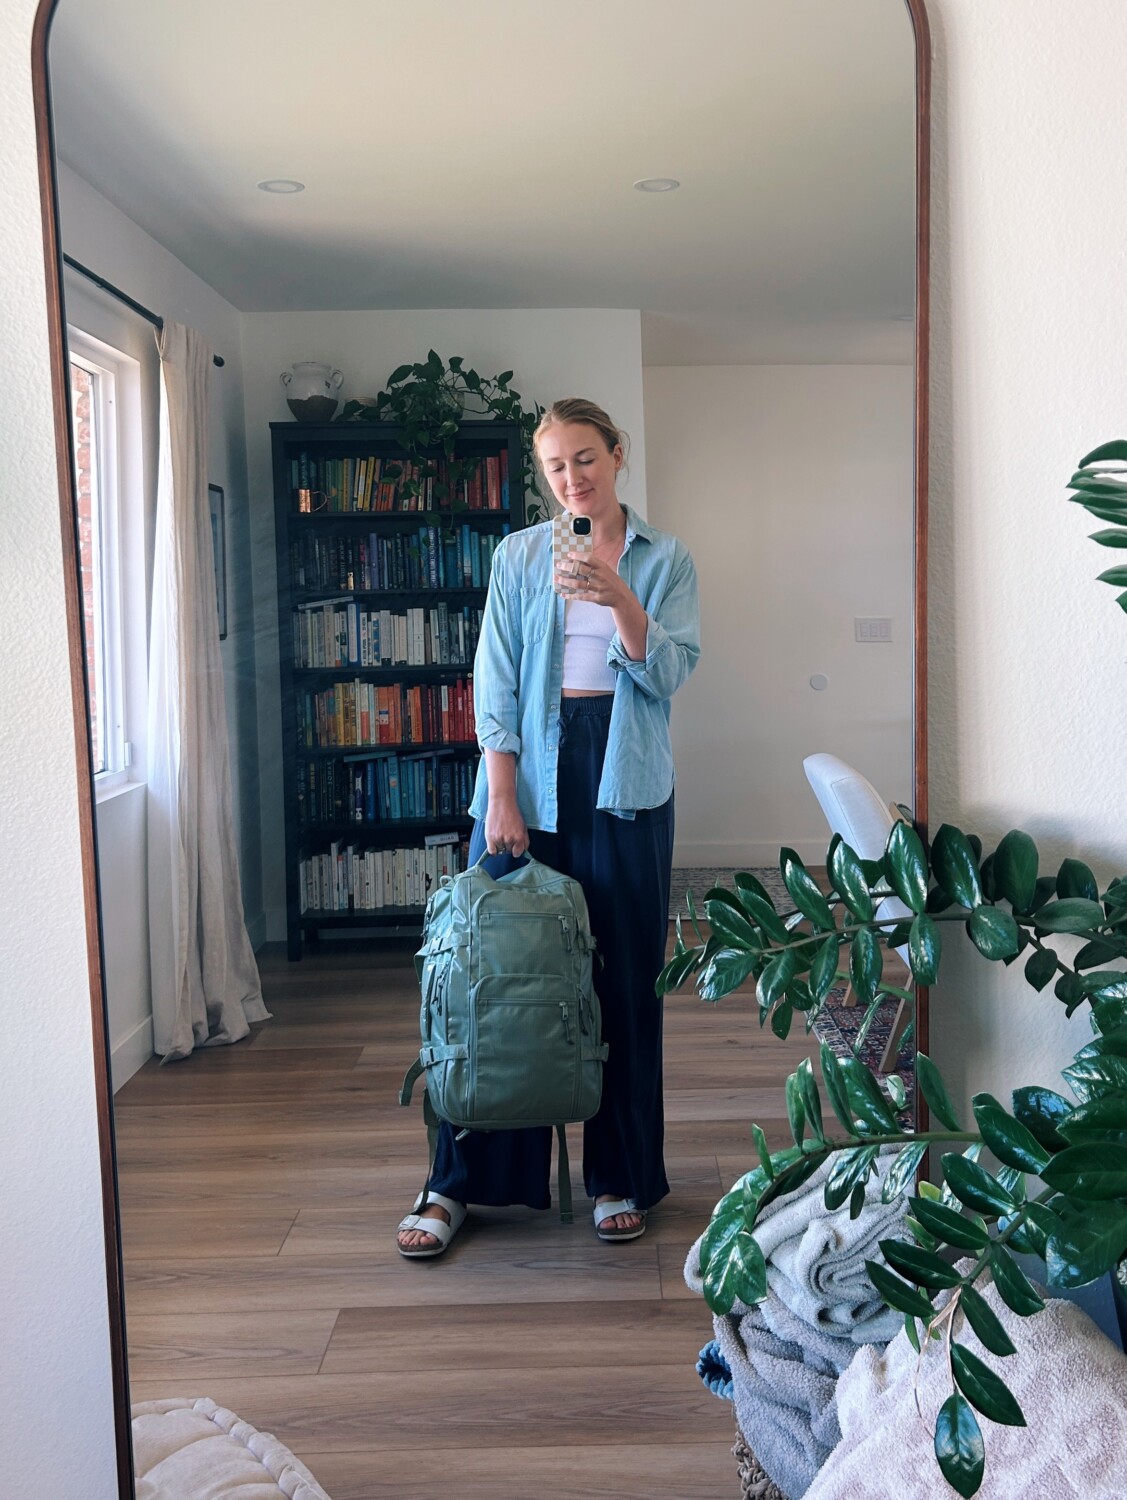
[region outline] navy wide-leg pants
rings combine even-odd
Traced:
[[[660,808],[640,810],[629,820],[596,810],[597,793],[608,736],[612,699],[609,695],[563,699],[558,770],[558,833],[530,830],[530,855],[579,881],[583,888],[602,965],[595,961],[594,986],[601,1005],[604,1039],[609,1047],[600,1109],[584,1126],[583,1168],[586,1191],[591,1198],[608,1193],[633,1199],[640,1209],[649,1208],[669,1192],[663,1161],[662,1002],[653,989],[665,961],[673,836],[673,796]],[[551,1128],[469,1133],[457,1141],[452,1126],[441,1124],[430,1189],[460,1202],[497,1206],[517,1204],[543,1209],[550,1205]],[[469,858],[474,862],[485,850],[483,819],[474,827]],[[514,866],[510,855],[497,855],[488,867],[496,879]]]

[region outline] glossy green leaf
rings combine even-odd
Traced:
[[[820,1167],[824,1159],[824,1153],[818,1153],[807,1147],[809,1154],[796,1149],[794,1159],[780,1171],[780,1154],[775,1155],[776,1176],[764,1189],[759,1199],[759,1207],[762,1208],[775,1199],[793,1192],[803,1185]]]
[[[1105,1033],[1097,1033],[1089,1043],[1079,1049],[1076,1054],[1077,1058],[1086,1058],[1116,1056],[1123,1057],[1127,1056],[1127,1027],[1119,1027]]]
[[[698,992],[705,1001],[716,1001],[733,992],[753,974],[757,958],[755,954],[723,948],[713,955],[702,971],[698,984]]]
[[[954,1152],[943,1155],[942,1164],[945,1181],[959,1201],[972,1210],[989,1215],[997,1215],[1013,1212],[1017,1206],[1016,1201],[984,1167]]]
[[[1034,895],[1038,869],[1038,851],[1032,838],[1022,831],[1012,830],[1000,842],[994,854],[993,875],[999,892],[1017,912],[1026,910]]]
[[[969,1324],[985,1348],[1002,1358],[1016,1353],[1016,1348],[1001,1322],[983,1297],[972,1287],[967,1285],[960,1294],[960,1306]]]
[[[1078,470],[1086,469],[1093,465],[1105,464],[1109,462],[1120,461],[1127,461],[1127,440],[1109,440],[1098,446],[1080,460],[1077,466]]]
[[[791,1075],[786,1079],[785,1092],[786,1106],[789,1125],[796,1145],[801,1146],[805,1133],[806,1116],[796,1073]]]
[[[825,1042],[820,1044],[819,1055],[823,1080],[833,1111],[842,1127],[851,1135],[855,1134],[855,1127],[844,1080],[840,1071],[840,1067],[835,1055]]]
[[[963,1277],[949,1262],[932,1252],[906,1242],[888,1239],[878,1242],[881,1252],[890,1267],[914,1283],[931,1288],[952,1288],[959,1285]]]
[[[1068,1111],[1058,1124],[1058,1134],[1070,1143],[1075,1144],[1094,1139],[1127,1140],[1127,1094],[1107,1093]]]
[[[783,848],[780,857],[780,866],[785,884],[798,910],[822,931],[833,931],[836,925],[827,900],[797,854],[789,848]]]
[[[921,1351],[921,1342],[916,1319],[907,1313],[904,1317],[904,1331],[912,1347],[918,1355]]]
[[[928,1149],[928,1142],[912,1142],[899,1152],[886,1174],[882,1187],[881,1199],[883,1203],[890,1203],[913,1185],[916,1172]]]
[[[1062,933],[1078,933],[1098,928],[1104,919],[1103,908],[1098,902],[1078,897],[1069,897],[1050,902],[1038,911],[1036,917],[1036,927],[1044,931]]]
[[[1112,1141],[1086,1142],[1068,1147],[1054,1156],[1041,1173],[1042,1180],[1057,1191],[1086,1200],[1109,1200],[1127,1196],[1127,1145]]]
[[[760,927],[764,935],[773,942],[783,944],[790,942],[790,934],[783,921],[768,898],[750,890],[741,889],[739,898],[742,906]]]
[[[1011,1310],[1020,1316],[1030,1316],[1042,1310],[1045,1303],[1004,1246],[993,1245],[990,1255],[990,1269],[996,1287],[1001,1298]]]
[[[981,1431],[970,1405],[960,1393],[954,1392],[944,1402],[937,1416],[934,1440],[934,1451],[943,1476],[956,1492],[966,1500],[977,1493],[984,1475],[985,1453]]]
[[[840,1060],[839,1067],[844,1083],[849,1104],[855,1120],[861,1121],[869,1133],[895,1133],[898,1129],[896,1118],[888,1102],[868,1070],[858,1059],[852,1057]]]
[[[884,1083],[891,1098],[895,1109],[899,1112],[904,1110],[907,1105],[907,1096],[904,1084],[900,1076],[895,1073],[890,1073],[884,1076]]]
[[[757,983],[757,999],[761,1009],[768,1010],[782,998],[787,986],[795,976],[797,962],[793,952],[788,949],[777,954],[765,968]]]
[[[951,1348],[951,1365],[955,1380],[961,1391],[976,1409],[993,1421],[1009,1426],[1026,1426],[1026,1420],[1019,1404],[1000,1377],[979,1358],[964,1346],[954,1343]]]
[[[923,845],[918,835],[909,823],[898,820],[890,831],[882,863],[884,872],[892,889],[912,912],[918,914],[924,911],[927,899],[928,867]]]
[[[712,930],[722,938],[727,946],[754,952],[762,951],[763,945],[760,934],[739,910],[727,900],[714,898],[706,901],[706,915]]]
[[[775,1173],[771,1155],[765,1135],[761,1127],[757,1123],[751,1126],[753,1138],[763,1171],[769,1180],[774,1178]]]
[[[940,1241],[922,1226],[917,1219],[910,1214],[905,1214],[903,1223],[918,1244],[925,1248],[934,1250],[938,1248]]]
[[[827,872],[830,880],[852,915],[863,921],[871,920],[875,907],[866,876],[858,857],[848,844],[839,839],[832,845],[828,858]]]
[[[850,1195],[854,1187],[865,1182],[878,1153],[878,1146],[854,1148],[838,1155],[826,1180],[823,1193],[824,1206],[831,1212],[840,1207]]]
[[[1069,1084],[1082,1102],[1110,1093],[1127,1093],[1127,1059],[1111,1056],[1092,1058],[1079,1058],[1062,1070],[1062,1076]]]
[[[655,993],[662,995],[678,989],[695,969],[700,957],[699,950],[689,949],[679,955],[675,955],[661,972],[655,984]]]
[[[894,1310],[915,1316],[927,1323],[934,1315],[934,1309],[930,1301],[922,1291],[904,1281],[878,1262],[866,1258],[865,1264],[868,1275],[879,1296]]]
[[[1104,571],[1097,575],[1097,581],[1102,581],[1112,585],[1121,587],[1127,584],[1127,565],[1118,565]]]
[[[997,1099],[987,1093],[979,1093],[972,1098],[972,1107],[981,1135],[999,1161],[1022,1172],[1039,1173],[1050,1159],[1050,1153],[1041,1145],[1028,1128],[1008,1113]]]
[[[738,1300],[750,1306],[762,1301],[767,1291],[766,1264],[762,1253],[752,1234],[746,1230],[740,1230],[726,1247],[726,1253],[712,1257],[704,1268],[703,1283],[705,1299],[712,1312],[723,1315],[730,1312],[734,1303]]]
[[[1070,1016],[1073,1012],[1082,1002],[1084,998],[1084,992],[1078,977],[1073,971],[1061,973],[1054,986],[1054,993],[1059,1000],[1067,1006],[1066,1015]]]
[[[770,1014],[770,1024],[773,1034],[781,1040],[786,1040],[789,1034],[793,1019],[794,1007],[789,998],[780,1002]]]
[[[851,1221],[856,1221],[864,1210],[866,1199],[866,1192],[864,1184],[858,1182],[850,1195],[849,1206],[849,1217]]]
[[[940,914],[956,905],[954,898],[939,886],[934,886],[928,893],[925,909],[929,914]]]
[[[832,988],[836,977],[839,949],[839,940],[835,937],[828,937],[821,943],[810,969],[809,978],[810,990],[816,1004],[821,1005]]]
[[[961,905],[973,909],[981,903],[982,894],[977,861],[970,841],[960,830],[945,823],[937,832],[932,848],[932,866],[939,884]]]
[[[1059,1094],[1049,1089],[1038,1086],[1025,1086],[1014,1091],[1011,1097],[1012,1113],[1028,1129],[1041,1145],[1052,1150],[1060,1149],[1064,1142],[1058,1131],[1059,1122],[1065,1118],[1073,1106]]]
[[[958,1130],[962,1128],[958,1120],[942,1079],[936,1066],[924,1052],[916,1052],[916,1080],[931,1113],[947,1130]]]
[[[1057,1215],[1044,1203],[1033,1201],[1022,1205],[1023,1219],[1009,1236],[1007,1243],[1015,1251],[1034,1255],[1044,1260],[1047,1240],[1058,1226]],[[999,1231],[1008,1231],[1012,1223],[1017,1222],[1017,1216],[1008,1216],[999,1220]]]
[[[747,894],[754,894],[773,909],[773,901],[763,883],[751,871],[738,871],[733,878],[733,884],[741,897]]]
[[[808,1124],[812,1134],[818,1141],[824,1141],[825,1137],[820,1097],[811,1060],[805,1057],[800,1063],[797,1072],[798,1085]]]
[[[1099,1202],[1086,1205],[1084,1212],[1058,1222],[1058,1227],[1048,1239],[1045,1256],[1049,1282],[1052,1287],[1070,1289],[1087,1285],[1103,1276],[1127,1254],[1127,1205],[1116,1202]]]
[[[1098,900],[1098,886],[1092,871],[1084,862],[1074,859],[1066,858],[1061,865],[1056,878],[1056,895],[1061,898],[1078,898],[1094,902]],[[1123,534],[1127,539],[1127,530]]]
[[[1096,518],[1115,524],[1127,524],[1127,506],[1123,501],[1106,497],[1097,498],[1090,495],[1079,495],[1068,498],[1081,506]]]
[[[1035,949],[1026,962],[1024,972],[1026,979],[1035,990],[1040,992],[1052,981],[1057,971],[1057,957],[1050,949]]]
[[[874,997],[882,975],[883,959],[879,942],[873,931],[866,927],[857,932],[850,946],[850,976],[855,991],[862,1002],[867,1005]]]
[[[994,907],[983,905],[972,911],[968,924],[969,934],[976,947],[987,959],[998,960],[1017,955],[1020,949],[1020,938],[1017,923],[1011,914]]]
[[[910,930],[908,943],[910,967],[915,980],[922,985],[933,985],[937,980],[941,955],[941,941],[939,925],[925,913],[915,917]]]
[[[1105,987],[1092,996],[1091,1014],[1093,1029],[1103,1033],[1107,1033],[1127,1024],[1127,997],[1114,996],[1109,993],[1110,987]]]
[[[923,1226],[943,1242],[958,1248],[980,1251],[988,1244],[989,1236],[984,1226],[977,1219],[970,1219],[954,1208],[921,1195],[911,1200],[912,1211]]]

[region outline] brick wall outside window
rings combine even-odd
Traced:
[[[94,378],[87,370],[71,363],[71,392],[74,425],[80,568],[85,642],[89,683],[91,740],[95,771],[102,769],[103,759],[99,719],[98,691],[100,682],[97,620],[96,553],[94,544],[95,504],[93,463],[94,459],[92,398]]]

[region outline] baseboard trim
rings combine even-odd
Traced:
[[[112,1087],[115,1094],[154,1054],[152,1018],[150,1014],[136,1025],[127,1035],[111,1047],[111,1071]]]
[[[683,842],[675,840],[673,862],[674,867],[724,869],[778,868],[780,850],[786,841],[775,842],[759,841],[732,843],[710,842]],[[824,843],[813,840],[796,840],[789,845],[807,865],[824,866],[828,836]]]

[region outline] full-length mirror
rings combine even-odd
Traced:
[[[668,917],[743,870],[784,898],[778,850],[791,848],[821,881],[829,839],[871,794],[877,820],[926,815],[922,716],[926,296],[926,71],[919,0],[584,0],[384,1],[320,6],[56,0],[48,60],[94,781],[98,874],[132,1401],[204,1396],[286,1443],[333,1497],[424,1494],[452,1481],[463,1496],[559,1493],[565,1468],[598,1465],[605,1494],[736,1494],[730,1419],[693,1372],[709,1316],[681,1278],[686,1253],[720,1194],[751,1165],[751,1120],[779,1147],[788,1139],[783,1080],[819,1043],[860,1056],[894,1105],[912,1107],[912,1049],[927,1022],[894,996],[870,1008],[836,988],[810,1035],[761,1033],[750,988],[710,1007],[688,986],[665,997],[664,1151],[670,1191],[628,1245],[597,1239],[575,1161],[576,1223],[518,1207],[474,1210],[447,1254],[424,1267],[396,1253],[395,1228],[426,1176],[426,1130],[395,1094],[419,1043],[415,951],[426,890],[466,859],[476,746],[471,683],[491,560],[503,534],[555,509],[544,473],[526,492],[527,414],[567,396],[593,400],[630,439],[616,493],[639,524],[680,539],[696,563],[701,657],[671,703],[676,810]],[[451,460],[412,491],[409,411],[388,379],[432,352],[486,385],[454,406]],[[165,497],[195,495],[194,518]]]

